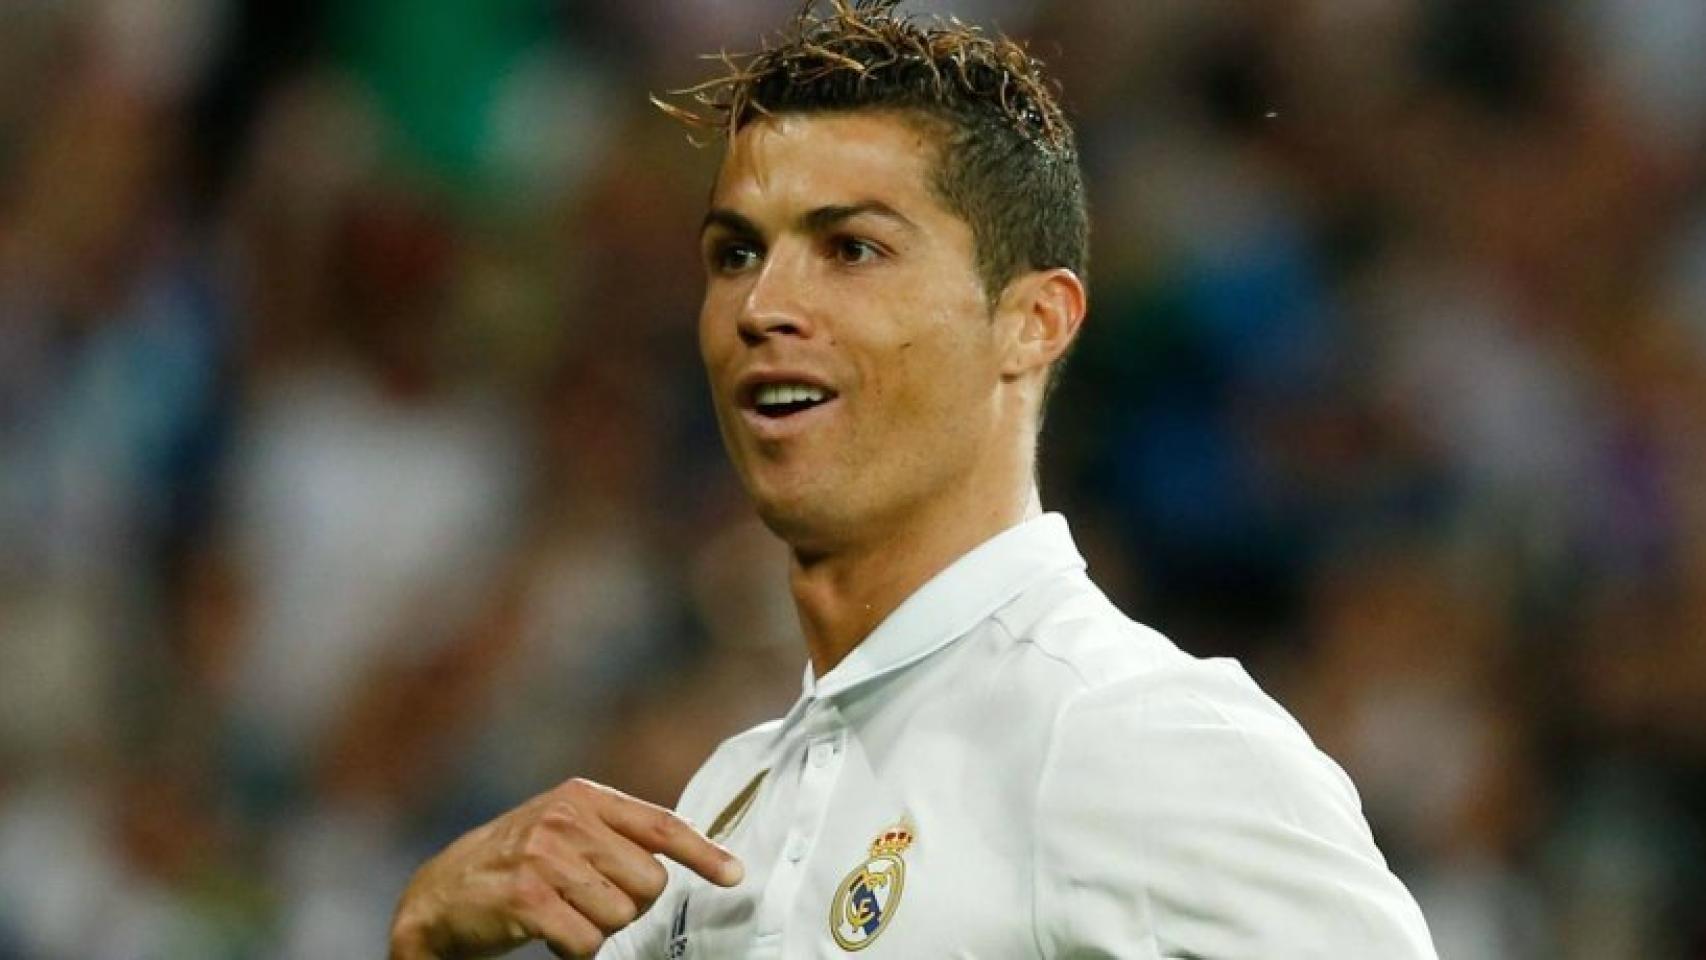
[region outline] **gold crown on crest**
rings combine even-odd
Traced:
[[[914,837],[910,829],[902,823],[888,829],[873,841],[870,847],[870,852],[873,857],[884,855],[897,855],[903,852],[912,844]]]

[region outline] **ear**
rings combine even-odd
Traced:
[[[1022,274],[1011,281],[1001,295],[997,310],[1004,336],[1001,376],[1005,380],[1017,380],[1034,373],[1043,373],[1066,352],[1079,332],[1087,312],[1087,292],[1081,279],[1070,269],[1056,268]]]

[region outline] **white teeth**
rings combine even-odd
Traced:
[[[767,406],[806,402],[821,402],[827,398],[827,392],[818,387],[801,384],[763,384],[755,391],[755,400],[758,406]]]

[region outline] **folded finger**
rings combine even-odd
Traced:
[[[725,849],[707,839],[688,823],[667,809],[611,791],[611,799],[601,808],[601,817],[607,825],[645,850],[668,857],[707,879],[722,886],[735,886],[745,874],[741,862]]]
[[[554,898],[555,904],[535,906],[520,922],[530,937],[544,942],[554,955],[565,960],[580,960],[594,956],[602,946],[607,935],[597,925],[562,900]]]
[[[629,895],[608,878],[599,873],[587,863],[562,865],[552,873],[551,882],[562,899],[603,932],[612,933],[629,925],[640,915],[640,908]]]
[[[582,854],[593,869],[612,881],[632,899],[643,913],[663,892],[668,882],[668,871],[655,855],[613,829],[601,826],[593,834],[587,849]]]

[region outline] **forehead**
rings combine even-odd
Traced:
[[[936,144],[922,124],[893,113],[782,115],[749,122],[730,139],[712,194],[712,206],[737,209],[760,215],[769,207],[804,208],[877,200],[907,212],[948,214],[930,188],[930,177],[936,157]]]

